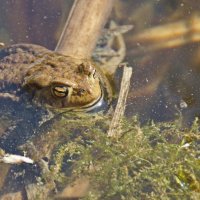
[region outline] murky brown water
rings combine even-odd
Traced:
[[[110,18],[115,20],[120,25],[127,24],[131,24],[135,27],[125,35],[125,39],[127,48],[127,52],[125,60],[132,66],[134,71],[127,103],[126,115],[131,116],[138,114],[142,122],[146,122],[150,120],[161,121],[166,121],[175,119],[177,115],[183,114],[183,125],[190,124],[196,116],[200,116],[200,102],[199,97],[200,91],[199,87],[200,81],[200,51],[199,47],[200,35],[200,4],[194,0],[124,0],[117,0]],[[21,43],[22,42],[39,44],[53,50],[59,37],[73,1],[69,1],[59,0],[55,1],[47,0],[42,1],[26,0],[16,1],[9,0],[0,2],[0,42],[7,44]],[[38,126],[38,123],[32,124],[29,123],[32,118],[28,113],[29,110],[34,110],[34,108],[25,109],[26,120],[12,124],[8,123],[6,128],[5,122],[9,117],[16,122],[20,111],[24,109],[18,103],[12,102],[11,114],[6,115],[1,118],[0,129],[0,134],[6,130],[17,125],[21,127],[20,131],[25,132],[25,135],[20,136],[26,139],[26,133],[30,130],[34,131]],[[46,115],[44,110],[34,113],[35,121],[41,121],[40,114]],[[1,116],[5,111],[2,101],[1,103]],[[5,143],[2,147],[6,148],[7,138]],[[15,147],[20,144],[14,143]],[[18,106],[20,109],[13,109]],[[13,144],[13,140],[9,143]]]

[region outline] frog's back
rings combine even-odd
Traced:
[[[0,82],[5,81],[8,83],[21,84],[24,76],[31,63],[35,62],[36,60],[37,59],[46,53],[51,51],[47,49],[38,45],[26,44],[15,44],[17,45],[12,45],[2,49],[0,49]]]

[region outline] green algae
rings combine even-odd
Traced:
[[[191,129],[180,129],[180,121],[161,123],[150,123],[142,127],[135,116],[131,120],[124,119],[122,123],[122,131],[119,138],[111,138],[107,137],[108,121],[99,118],[92,126],[87,126],[83,130],[79,129],[79,133],[67,142],[59,146],[53,157],[54,163],[51,167],[51,170],[59,184],[64,185],[71,183],[80,177],[87,176],[90,181],[90,190],[87,195],[82,199],[110,199],[176,199],[200,199],[200,159],[199,161],[200,149],[199,145],[200,141],[199,127],[196,119]],[[89,121],[85,119],[86,125],[89,125]]]

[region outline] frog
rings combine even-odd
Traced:
[[[41,105],[54,108],[79,109],[86,109],[95,105],[104,97],[103,93],[102,78],[99,72],[94,65],[95,64],[88,59],[80,59],[67,56],[49,50],[41,46],[33,44],[16,44],[0,49],[0,73],[1,91],[6,91],[6,86],[11,84],[16,85],[17,89],[23,92],[28,92],[32,98],[33,102],[37,102]]]

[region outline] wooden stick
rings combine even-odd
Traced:
[[[105,24],[108,16],[111,11],[113,0],[75,0],[67,21],[58,43],[54,50],[65,55],[69,55],[75,57],[81,57],[85,58],[90,57],[93,50],[95,46],[97,40],[101,32],[101,30]]]
[[[120,90],[119,96],[116,108],[112,119],[111,122],[108,132],[108,136],[111,137],[117,137],[119,136],[120,128],[120,123],[122,118],[124,114],[126,103],[126,101],[129,89],[131,76],[132,76],[132,68],[125,65],[124,66],[123,76],[122,78]]]

